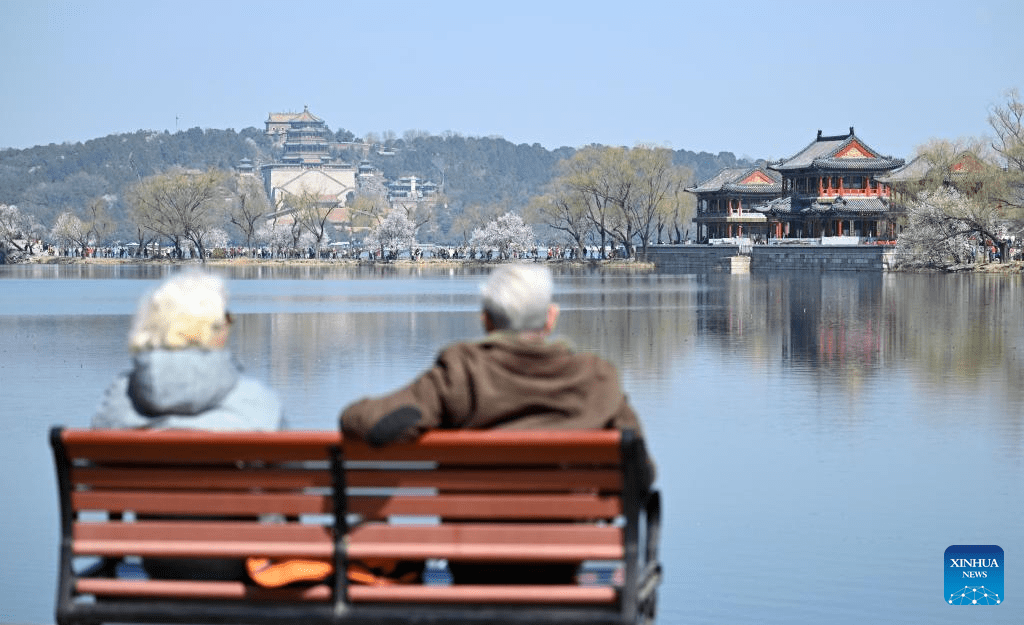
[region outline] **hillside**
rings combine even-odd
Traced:
[[[240,131],[194,128],[176,133],[143,131],[113,135],[81,143],[40,146],[21,150],[9,149],[0,151],[0,204],[14,204],[49,227],[61,212],[81,210],[92,199],[105,195],[114,198],[110,213],[125,226],[113,236],[124,239],[132,238],[125,218],[124,191],[135,181],[174,166],[203,169],[211,167],[230,169],[245,157],[262,164],[276,160],[278,154],[264,130],[250,127]],[[466,137],[456,134],[441,136],[420,136],[391,140],[381,149],[341,149],[338,156],[353,163],[364,157],[391,179],[413,175],[442,184],[449,206],[448,213],[438,217],[443,227],[468,206],[497,206],[517,212],[554,176],[557,162],[572,156],[576,150],[565,147],[550,151],[537,144],[514,144],[501,138]],[[695,180],[707,179],[723,168],[745,164],[728,151],[717,155],[680,150],[674,152],[675,163],[692,169]],[[338,137],[351,138],[351,133],[339,130]]]

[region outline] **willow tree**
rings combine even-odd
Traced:
[[[600,242],[600,258],[605,258],[608,238],[613,236],[613,230],[618,219],[612,193],[611,181],[608,176],[601,175],[608,161],[605,151],[609,149],[615,150],[621,148],[605,148],[598,146],[589,146],[577,152],[570,159],[560,162],[556,184],[562,184],[568,189],[578,193],[578,199],[584,204],[587,216],[596,229]]]
[[[573,200],[582,203],[592,223],[600,234],[602,254],[609,236],[621,243],[629,256],[634,256],[634,242],[639,240],[644,253],[656,232],[684,202],[681,192],[690,179],[690,170],[673,165],[671,149],[646,146],[639,146],[634,148],[590,146],[579,151],[571,158],[561,164],[555,183],[577,195]]]
[[[645,256],[652,237],[662,228],[664,223],[684,205],[684,190],[691,181],[693,175],[689,169],[672,165],[672,151],[665,148],[639,146],[629,152],[629,169],[636,177],[631,196],[624,206],[630,220],[635,226],[634,230],[641,243],[642,249]]]
[[[127,196],[131,217],[140,228],[154,232],[167,238],[173,243],[177,255],[181,257],[181,242],[186,239],[195,244],[201,259],[206,260],[205,240],[212,230],[223,222],[224,196],[223,186],[227,174],[221,170],[211,169],[204,172],[173,171],[144,178],[129,189]]]

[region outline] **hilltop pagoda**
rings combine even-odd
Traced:
[[[275,209],[268,220],[292,219],[296,199],[305,193],[311,193],[317,196],[317,203],[324,209],[331,209],[329,220],[334,223],[340,223],[346,220],[345,204],[348,196],[356,190],[356,169],[351,164],[336,162],[331,153],[331,134],[324,121],[305,108],[301,113],[271,113],[266,122],[266,132],[277,140],[283,151],[279,162],[267,163],[261,167],[266,192]]]

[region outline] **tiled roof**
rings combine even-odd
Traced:
[[[307,105],[301,113],[289,112],[269,113],[267,123],[280,123],[303,122],[321,123],[323,120],[310,113]]]
[[[727,191],[741,193],[753,193],[776,194],[781,193],[781,176],[776,172],[759,167],[751,168],[725,168],[713,177],[687,189],[690,193],[706,193],[722,191]],[[759,172],[774,182],[769,184],[765,183],[743,183],[747,178]]]
[[[786,196],[784,197],[775,199],[760,205],[753,206],[752,209],[759,212],[773,214],[788,214],[792,212],[792,196]]]
[[[923,156],[919,156],[906,165],[883,177],[876,177],[879,181],[887,184],[913,182],[925,179],[932,171],[933,165]],[[981,170],[984,166],[978,157],[973,152],[962,152],[955,157],[947,168],[948,172],[944,177],[945,182],[953,182],[962,180],[970,174]]]
[[[876,180],[882,183],[888,184],[915,181],[920,180],[926,177],[929,171],[930,167],[926,160],[921,157],[917,157],[907,164],[883,176],[876,176]]]
[[[297,113],[269,113],[267,123],[287,123],[294,119]]]
[[[323,120],[310,113],[307,108],[301,113],[295,116],[291,121],[294,122],[302,122],[319,123],[323,121]]]
[[[817,139],[792,157],[769,167],[777,171],[790,171],[813,168],[831,170],[881,170],[894,169],[904,164],[904,160],[880,155],[857,137],[851,126],[849,134],[838,136],[822,136],[820,130]],[[869,154],[862,157],[836,157],[854,142]]]
[[[838,199],[834,202],[828,203],[815,202],[807,203],[798,202],[795,206],[790,195],[753,207],[756,211],[768,214],[785,215],[799,215],[824,214],[829,212],[861,214],[872,213],[885,213],[888,209],[887,205],[879,198],[860,198]]]
[[[831,203],[824,203],[814,202],[803,212],[810,213],[825,213],[829,212],[862,214],[869,213],[883,213],[887,212],[888,208],[884,202],[878,198],[843,198]]]

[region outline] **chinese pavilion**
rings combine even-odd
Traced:
[[[752,209],[780,196],[782,188],[780,173],[760,167],[748,168],[726,168],[713,177],[685,190],[695,195],[697,199],[695,222],[697,229],[697,241],[706,242],[710,239],[740,237],[761,237],[769,235],[766,216]]]
[[[887,239],[896,239],[896,219],[890,210],[891,187],[879,178],[904,165],[904,160],[882,155],[865,144],[850,127],[848,135],[823,136],[819,129],[816,140],[794,156],[768,166],[782,177],[781,196],[755,209],[766,217],[770,236],[777,238],[808,238],[850,236]]]

